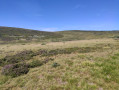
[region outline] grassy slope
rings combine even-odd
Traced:
[[[0,27],[0,39],[5,40],[10,40],[11,37],[11,40],[14,39],[12,40],[20,38],[19,39],[23,38],[26,39],[32,39],[30,38],[34,39],[34,38],[38,39],[42,39],[57,38],[62,37],[62,35],[51,32],[40,31],[27,29],[20,28],[6,27]]]
[[[34,90],[40,89],[41,90],[80,90],[118,90],[119,84],[118,75],[119,67],[118,69],[119,63],[119,54],[114,54],[118,52],[119,52],[118,42],[112,39],[98,39],[96,40],[88,40],[76,41],[64,42],[66,43],[61,42],[53,43],[49,43],[45,45],[41,45],[37,43],[37,46],[36,43],[35,43],[23,45],[17,44],[19,45],[1,45],[0,51],[1,50],[5,53],[2,55],[6,54],[14,49],[15,54],[17,50],[18,51],[25,49],[29,49],[36,50],[40,48],[51,49],[55,49],[59,48],[60,49],[70,47],[88,47],[86,46],[94,47],[95,45],[99,45],[104,49],[100,51],[84,53],[80,53],[64,54],[51,57],[54,58],[54,61],[51,61],[46,64],[42,65],[42,66],[30,69],[30,71],[28,74],[24,75],[14,78],[8,77],[1,75],[0,76],[0,89],[8,89],[19,90],[23,89]],[[56,62],[60,64],[60,66],[56,68],[52,67],[53,62]],[[38,56],[36,56],[30,61],[35,60],[42,60],[42,57]],[[16,48],[17,48],[20,47],[20,49],[15,49]]]
[[[66,31],[56,32],[65,36],[60,39],[63,40],[70,40],[68,41],[73,40],[84,40],[87,39],[85,40],[89,39],[93,39],[106,38],[111,38],[115,36],[119,36],[119,31],[82,31],[76,30],[72,30],[70,31]]]
[[[0,27],[0,39],[2,39],[4,41],[9,41],[16,40],[20,41],[22,39],[30,40],[33,41],[31,40],[36,40],[43,41],[41,40],[50,41],[67,41],[80,40],[93,39],[106,38],[110,38],[114,37],[119,36],[119,31],[84,31],[74,30],[68,31],[52,32],[48,32],[33,30],[25,29],[21,28],[5,27]]]

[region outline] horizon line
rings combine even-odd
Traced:
[[[87,29],[83,30],[79,29],[74,29],[68,30],[70,29],[65,30],[61,30],[53,31],[42,30],[38,30],[31,28],[27,28],[17,27],[5,26],[0,26],[1,27],[12,28],[16,28],[29,30],[34,30],[39,31],[50,32],[54,32],[67,31],[119,31],[119,30],[114,30],[116,29],[112,30],[97,30],[95,29],[91,30]]]

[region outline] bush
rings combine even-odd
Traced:
[[[22,45],[26,45],[24,42]]]
[[[13,64],[5,65],[2,69],[2,74],[8,76],[16,77],[22,75],[23,74],[27,74],[29,70],[28,67],[29,66],[24,63],[19,63],[21,64]]]
[[[52,67],[56,67],[55,68],[61,65],[59,64],[55,62],[55,63],[52,64]]]
[[[30,69],[31,68],[37,67],[43,65],[43,62],[42,62],[38,60],[36,60],[32,61],[29,65]]]
[[[46,45],[46,43],[41,43],[41,45]]]
[[[27,50],[23,51],[14,55],[10,56],[7,56],[2,59],[0,59],[0,65],[5,66],[3,65],[14,64],[21,62],[25,60],[29,60],[30,59],[34,56],[35,56],[34,52],[30,50]]]
[[[46,56],[48,52],[47,50],[43,50],[42,49],[38,50],[35,54],[35,55],[39,55]]]
[[[43,62],[45,64],[49,62],[49,61],[53,61],[55,59],[51,58],[45,58]]]

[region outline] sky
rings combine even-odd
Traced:
[[[37,30],[50,31],[72,30],[119,30],[119,0],[0,0],[0,26],[16,27],[23,28],[33,29]]]

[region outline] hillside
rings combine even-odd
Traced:
[[[107,38],[109,38],[118,37],[119,35],[119,31],[86,31],[74,30],[70,30],[68,31],[61,31],[56,33],[59,34],[63,34],[61,35],[65,36],[60,39],[66,41],[76,40],[80,40],[93,39]]]
[[[111,38],[116,37],[116,39],[119,35],[119,31],[89,31],[73,30],[65,31],[53,32],[49,32],[34,30],[20,28],[10,27],[0,27],[0,41],[27,41],[25,42],[30,41],[50,41],[55,42],[62,41],[66,41],[81,40],[95,39],[106,38]]]
[[[0,27],[0,39],[4,41],[20,40],[23,39],[29,40],[36,39],[44,39],[53,38],[57,38],[62,37],[62,35],[51,32],[40,31],[36,30],[25,29],[21,28],[7,27]]]

